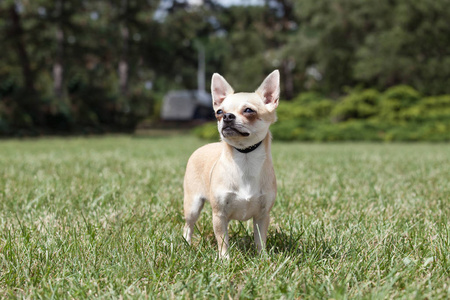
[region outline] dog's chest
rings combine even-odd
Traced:
[[[260,214],[265,207],[265,200],[264,193],[258,181],[249,180],[249,181],[235,189],[230,190],[223,194],[222,200],[223,210],[230,219],[234,219],[244,221],[249,219]]]
[[[228,170],[228,179],[229,185],[223,186],[216,191],[216,197],[219,201],[219,205],[222,211],[229,218],[244,221],[261,214],[266,208],[266,200],[267,202],[266,191],[267,187],[264,186],[265,177],[267,175],[262,168],[264,160],[259,157],[255,156],[246,160],[238,161],[239,164]]]

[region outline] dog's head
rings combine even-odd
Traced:
[[[234,93],[233,89],[225,79],[220,75],[215,73],[212,78],[211,90],[212,90],[213,105],[218,123],[218,128],[221,138],[230,145],[237,148],[244,149],[256,144],[265,138],[269,129],[270,124],[276,121],[276,114],[275,110],[279,103],[280,83],[280,78],[279,71],[275,70],[268,76],[254,93]]]

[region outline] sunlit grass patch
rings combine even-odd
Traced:
[[[217,260],[216,244],[213,233],[210,208],[207,204],[198,222],[191,247],[183,240],[182,187],[184,169],[189,155],[203,143],[191,137],[141,138],[120,136],[101,138],[46,139],[21,141],[1,141],[0,148],[0,291],[3,297],[106,297],[203,298],[213,297],[228,298],[398,298],[447,298],[450,294],[450,144],[323,144],[273,143],[273,154],[278,183],[278,197],[271,214],[267,253],[260,257],[254,249],[251,222],[232,222],[230,226],[231,244],[230,262]]]

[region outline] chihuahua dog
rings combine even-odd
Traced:
[[[280,83],[280,76],[277,69],[267,76],[255,93],[234,93],[233,89],[223,77],[216,73],[212,76],[211,86],[213,105],[218,123],[218,128],[221,138],[221,142],[206,145],[196,150],[189,159],[186,170],[184,181],[184,212],[186,223],[184,230],[184,237],[190,245],[195,224],[206,200],[211,203],[213,215],[213,227],[219,250],[219,256],[227,258],[229,245],[228,224],[231,219],[243,221],[253,218],[254,237],[258,252],[264,250],[270,220],[269,213],[274,203],[277,191],[276,180],[271,157],[271,135],[269,131],[269,126],[276,121],[276,109],[279,103]]]

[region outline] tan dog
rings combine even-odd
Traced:
[[[184,211],[186,222],[184,230],[184,237],[190,245],[194,227],[206,199],[211,203],[213,214],[213,226],[219,249],[219,257],[228,257],[227,249],[229,245],[228,230],[228,224],[231,219],[243,221],[253,218],[254,238],[259,253],[265,246],[270,218],[269,213],[274,203],[277,190],[271,155],[271,136],[268,127],[277,120],[275,111],[279,101],[279,73],[277,69],[267,77],[255,93],[234,93],[233,89],[223,77],[217,73],[213,75],[211,87],[214,108],[218,122],[218,128],[222,142],[205,145],[194,152],[188,162],[184,182]]]

